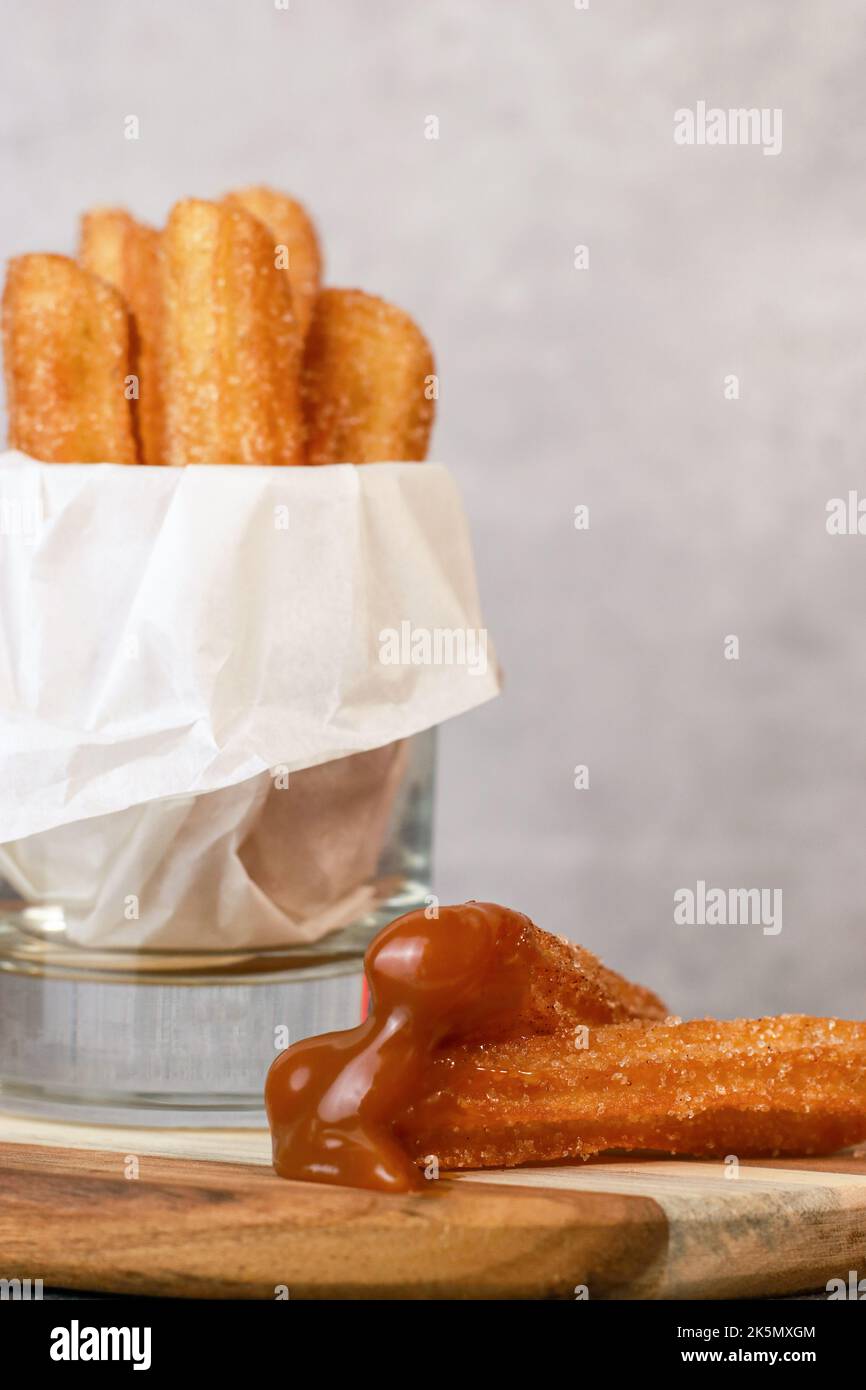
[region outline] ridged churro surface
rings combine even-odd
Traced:
[[[10,446],[45,462],[94,462],[137,463],[137,456],[128,380],[130,373],[130,321],[124,300],[116,290],[64,256],[31,253],[9,261],[3,300],[3,342]]]
[[[173,465],[202,463],[275,465],[304,463],[303,420],[299,395],[300,348],[290,291],[283,272],[275,267],[272,238],[259,221],[242,208],[198,200],[186,200],[173,207],[163,238],[165,310],[163,344],[163,379],[166,396],[166,462]]]
[[[419,1172],[434,1157],[442,1169],[502,1167],[585,1158],[611,1150],[725,1157],[825,1154],[866,1138],[866,1023],[798,1016],[726,1021],[665,1018],[660,999],[607,969],[590,953],[542,931],[522,914],[492,903],[473,903],[414,912],[394,921],[374,938],[365,957],[372,1012],[357,1029],[301,1040],[279,1056],[270,1069],[265,1090],[277,1172],[284,1176],[399,1191],[425,1186]]]
[[[523,1038],[533,1034],[545,1035],[572,1030],[579,1025],[615,1023],[633,1018],[662,1020],[669,1014],[664,1004],[651,990],[631,982],[607,967],[589,950],[542,930],[523,914],[511,913],[511,920],[521,924],[509,952],[524,974],[520,1004],[506,1022],[494,1030],[488,1021],[480,1032],[461,1030],[461,1041],[488,1041],[493,1037]],[[446,914],[456,911],[445,907],[440,918],[443,932],[450,928]],[[461,909],[465,916],[473,907],[468,905]]]
[[[283,261],[283,247],[288,260],[286,271],[290,284],[300,340],[306,339],[321,281],[322,259],[318,237],[312,220],[299,202],[266,186],[251,186],[228,194],[225,200],[226,204],[241,206],[261,221],[272,237],[274,255]]]
[[[434,1153],[444,1168],[475,1168],[582,1158],[613,1149],[700,1156],[761,1156],[827,1153],[866,1138],[866,1024],[793,1015],[751,1020],[636,1021],[590,1028],[587,1047],[568,1033],[440,1048],[431,1059],[414,1101],[395,1122],[395,1136],[418,1161]]]
[[[368,948],[365,961],[372,1011],[357,1028],[298,1041],[275,1060],[266,1081],[266,1105],[273,1135],[275,1167],[282,1176],[402,1191],[425,1186],[414,1164],[415,1152],[402,1147],[395,1127],[422,1095],[431,1057],[453,1044],[489,1046],[491,1038],[519,1049],[543,1036],[555,1047],[563,1035],[573,1043],[579,1025],[617,1026],[611,1021],[632,1015],[658,1017],[665,1011],[655,996],[601,966],[594,956],[540,930],[523,914],[495,904],[475,901],[452,907],[439,905],[431,917],[425,908],[405,915],[382,930]]]
[[[318,297],[306,345],[303,370],[303,397],[307,431],[308,463],[319,464],[423,460],[426,455],[434,410],[434,361],[428,343],[411,318],[401,310],[359,290],[326,289]]]
[[[125,298],[133,318],[132,367],[139,380],[139,397],[133,408],[137,421],[142,463],[157,465],[164,463],[164,395],[161,374],[162,307],[163,303],[159,232],[138,222],[123,208],[97,208],[82,217],[79,260],[86,269],[115,286]]]

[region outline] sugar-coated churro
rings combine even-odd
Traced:
[[[495,1024],[488,1016],[476,1030],[462,1021],[458,1029],[462,1041],[514,1038],[568,1031],[581,1024],[606,1024],[636,1018],[661,1021],[669,1011],[652,991],[629,981],[606,966],[588,950],[539,928],[524,914],[508,911],[497,945],[497,953],[508,954],[521,973],[519,1003],[504,1019]],[[440,908],[441,932],[465,930],[472,916],[489,917],[495,905],[470,903],[458,908]]]
[[[414,1103],[396,1120],[395,1136],[416,1159],[435,1154],[444,1168],[489,1167],[586,1157],[612,1149],[699,1156],[823,1154],[866,1137],[866,1023],[784,1015],[756,1020],[633,1022],[590,1028],[586,1039],[576,1040],[564,1034],[444,1048],[431,1059]]]
[[[314,464],[383,462],[396,460],[415,461],[425,458],[433,418],[436,387],[432,354],[422,333],[407,313],[358,290],[326,289],[318,297],[306,345],[303,369],[303,398],[308,440],[308,462]]]
[[[164,462],[164,395],[162,385],[161,351],[163,302],[160,255],[160,233],[138,222],[127,211],[117,208],[96,208],[82,217],[79,260],[86,269],[115,286],[125,298],[132,315],[134,330],[132,346],[133,369],[138,378],[137,419],[143,463],[157,465]]]
[[[322,256],[315,227],[307,212],[299,202],[266,186],[252,186],[231,192],[224,201],[230,205],[239,205],[255,216],[266,226],[273,240],[273,251],[278,267],[285,269],[289,279],[301,343],[306,339],[322,276]]]
[[[171,464],[297,464],[303,462],[303,421],[299,395],[300,348],[289,287],[282,272],[275,267],[271,236],[257,219],[240,207],[186,199],[173,208],[163,238],[165,301],[163,375],[166,398],[166,461]]]
[[[3,342],[9,423],[8,444],[46,462],[111,462],[133,465],[137,460],[130,392],[130,324],[126,305],[118,291],[64,256],[30,253],[10,261],[3,299]]]

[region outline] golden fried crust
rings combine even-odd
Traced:
[[[319,295],[306,346],[302,383],[308,442],[308,463],[319,464],[422,460],[426,453],[435,408],[430,389],[435,366],[430,349],[423,335],[407,313],[358,290],[327,289]]]
[[[522,917],[522,926],[514,948],[525,974],[525,990],[521,1004],[506,1026],[493,1030],[487,1025],[482,1033],[461,1033],[461,1042],[483,1042],[565,1032],[572,1041],[577,1026],[610,1024],[634,1018],[661,1020],[669,1014],[662,1001],[648,989],[630,982],[606,967],[588,950],[539,928],[527,917]],[[522,913],[511,916],[520,919]]]
[[[303,463],[303,421],[299,392],[300,350],[290,291],[283,272],[275,268],[272,238],[257,219],[239,207],[187,199],[174,206],[163,236],[163,256],[165,313],[162,358],[166,424],[166,462],[173,465],[200,463],[281,465]]]
[[[289,279],[300,339],[303,344],[307,336],[322,277],[322,256],[317,234],[313,223],[303,206],[298,202],[266,186],[254,186],[231,192],[224,200],[227,205],[240,206],[259,219],[267,229],[272,239],[272,252],[284,266]]]
[[[164,406],[161,376],[162,288],[159,232],[139,223],[124,209],[93,209],[82,217],[79,260],[86,269],[115,286],[123,295],[131,311],[135,330],[133,340],[133,369],[139,380],[139,397],[133,407],[140,438],[142,462],[158,466],[164,462]]]
[[[470,1168],[581,1158],[612,1149],[716,1157],[827,1153],[866,1138],[866,1024],[796,1015],[753,1020],[632,1022],[590,1028],[587,1048],[578,1047],[566,1033],[440,1049],[429,1065],[417,1099],[395,1124],[395,1135],[418,1160],[435,1153],[443,1167]]]
[[[13,259],[9,264],[3,299],[3,337],[9,423],[8,444],[46,462],[112,462],[132,465],[137,462],[132,413],[126,393],[130,364],[130,323],[121,294],[64,256],[33,254]]]

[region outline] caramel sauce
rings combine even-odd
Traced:
[[[428,918],[422,909],[399,918],[377,934],[364,957],[370,997],[369,1016],[356,1028],[302,1040],[288,1048],[272,1064],[266,1081],[265,1100],[272,1136],[275,1169],[280,1176],[398,1193],[425,1188],[425,1178],[394,1137],[393,1124],[415,1097],[434,1048],[445,1041],[458,1041],[478,1030],[493,1032],[504,1030],[522,1007],[527,975],[517,947],[528,920],[521,914],[493,904],[471,902],[460,906],[440,908],[438,918]]]

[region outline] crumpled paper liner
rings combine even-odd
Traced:
[[[378,658],[382,629],[481,629],[469,538],[457,492],[444,468],[401,464],[311,469],[200,467],[185,469],[43,464],[9,453],[0,457],[0,612],[0,872],[27,902],[63,904],[71,939],[83,945],[218,950],[310,943],[373,906],[372,878],[407,763],[406,739],[497,694],[498,676],[491,648],[485,670],[455,665],[384,665]]]
[[[291,774],[288,787],[266,774],[216,792],[149,803],[44,832],[0,848],[0,870],[25,901],[62,907],[70,941],[93,948],[142,948],[171,951],[262,949],[312,942],[368,913],[390,886],[374,878],[396,800],[409,765],[409,744],[405,741]]]

